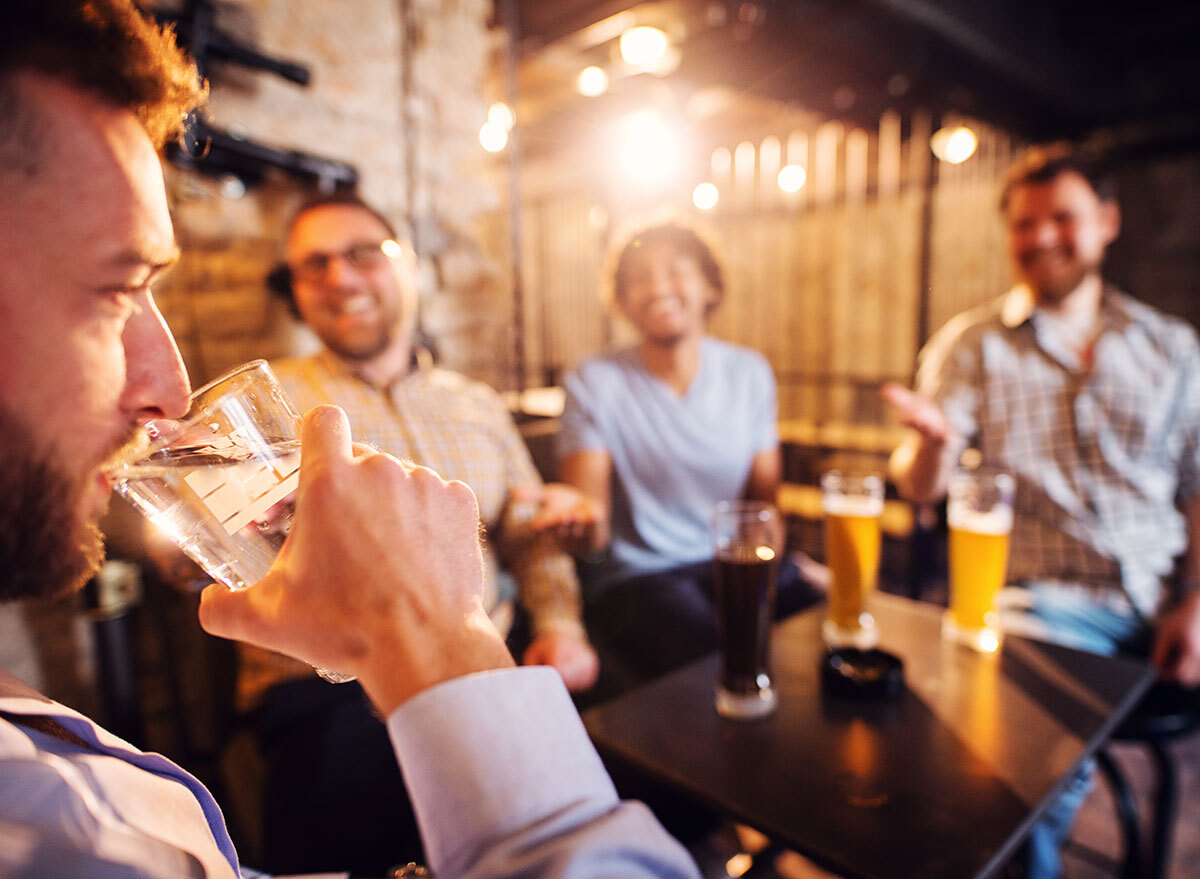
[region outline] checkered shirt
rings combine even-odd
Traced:
[[[1177,505],[1200,491],[1200,346],[1193,328],[1106,285],[1101,298],[1102,329],[1093,349],[1093,366],[1090,370],[1077,353],[1057,337],[1053,325],[1035,308],[1030,290],[1019,286],[995,302],[955,317],[929,341],[921,356],[916,390],[938,402],[954,427],[980,451],[984,463],[1006,468],[1018,478],[1009,569],[1010,581],[1051,580],[1083,583],[1101,590],[1123,590],[1131,605],[1148,618],[1158,612],[1177,559],[1187,548],[1186,522]]]
[[[443,478],[463,481],[475,491],[484,528],[485,605],[502,632],[511,624],[511,596],[503,595],[506,578],[498,575],[502,567],[516,580],[518,597],[530,616],[534,632],[569,629],[581,634],[579,586],[571,557],[560,550],[552,535],[531,535],[527,525],[535,509],[532,504],[511,502],[510,491],[517,486],[540,485],[542,481],[503,401],[490,387],[453,372],[418,363],[411,371],[385,387],[374,387],[357,376],[326,349],[313,357],[275,361],[271,366],[299,411],[332,401],[346,411],[355,440],[436,470]],[[310,669],[290,659],[251,647],[243,651],[239,686],[240,702],[248,708],[272,682],[312,673]]]

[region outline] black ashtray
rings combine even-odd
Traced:
[[[826,653],[821,665],[821,675],[824,692],[833,696],[863,699],[894,699],[900,696],[904,688],[903,662],[899,657],[879,649],[862,650],[858,648],[847,647],[832,649]]]

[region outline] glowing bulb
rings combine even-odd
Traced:
[[[747,853],[738,853],[731,857],[727,862],[725,866],[727,875],[736,879],[746,874],[753,865],[753,857]]]
[[[756,556],[761,560],[767,562],[774,560],[776,556],[776,554],[773,548],[766,546],[758,546],[755,550]]]
[[[506,132],[511,131],[515,123],[515,117],[511,108],[505,102],[496,102],[491,105],[488,111],[488,121],[500,127]]]
[[[974,154],[978,145],[978,138],[971,128],[963,126],[958,126],[951,128],[943,128],[934,133],[930,142],[931,149],[936,157],[951,164],[961,164]]]
[[[404,255],[405,250],[403,245],[392,239],[387,239],[381,243],[380,248],[385,255],[391,259],[398,259]]]
[[[480,128],[479,139],[483,148],[489,152],[496,153],[504,149],[508,140],[508,133],[503,127],[489,120]]]
[[[618,156],[623,171],[636,182],[650,183],[670,176],[679,169],[679,138],[663,121],[656,110],[642,110],[622,120],[618,148]]]
[[[583,95],[589,97],[595,97],[603,94],[607,91],[609,83],[609,77],[605,70],[596,66],[590,66],[583,69],[578,76],[577,83],[578,91]]]
[[[701,210],[710,210],[716,205],[719,199],[719,192],[716,186],[710,182],[702,182],[695,187],[692,194],[692,200],[695,207]]]
[[[619,41],[620,52],[623,60],[629,65],[637,67],[651,67],[665,57],[668,47],[668,40],[665,32],[653,27],[639,26],[628,29],[621,34]]]
[[[794,193],[798,191],[805,185],[807,176],[806,171],[801,165],[790,164],[783,167],[777,175],[777,184],[781,190],[787,193]]]

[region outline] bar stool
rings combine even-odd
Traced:
[[[1169,683],[1156,683],[1112,736],[1112,742],[1143,744],[1151,755],[1155,771],[1155,782],[1152,806],[1151,838],[1147,875],[1153,879],[1164,879],[1169,862],[1178,803],[1177,765],[1167,745],[1173,740],[1193,733],[1200,729],[1200,688],[1185,688]],[[1123,854],[1122,879],[1139,879],[1143,874],[1142,839],[1136,804],[1129,784],[1107,748],[1098,753],[1097,762],[1108,780],[1113,793],[1122,834]]]

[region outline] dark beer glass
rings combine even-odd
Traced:
[[[713,519],[715,544],[714,567],[714,584],[721,662],[720,678],[716,688],[716,709],[721,716],[736,719],[751,719],[766,716],[776,708],[777,696],[771,684],[768,659],[770,630],[774,612],[778,568],[783,549],[783,525],[778,511],[771,504],[749,501],[727,501],[717,505]]]

